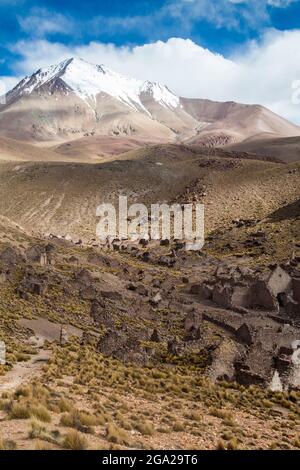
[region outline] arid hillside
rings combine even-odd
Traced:
[[[264,219],[283,206],[293,202],[299,198],[299,164],[288,165],[257,158],[250,155],[226,152],[219,150],[207,150],[195,147],[168,145],[159,145],[129,152],[119,156],[112,161],[94,164],[55,162],[2,162],[0,166],[0,213],[30,230],[80,238],[89,241],[95,237],[96,217],[96,206],[104,202],[117,202],[118,195],[127,195],[130,202],[143,202],[150,204],[155,202],[196,201],[205,203],[207,234],[214,230],[230,227],[233,219]]]
[[[298,162],[300,161],[300,137],[280,138],[276,138],[271,134],[263,134],[245,140],[245,141],[238,144],[230,145],[227,148],[232,150],[249,152],[258,155],[267,155],[271,156],[276,157],[282,161],[287,163]]]
[[[299,449],[299,392],[295,387],[299,378],[291,360],[293,340],[299,336],[299,325],[295,314],[289,313],[271,296],[273,304],[256,306],[259,300],[255,289],[251,295],[253,304],[242,308],[241,289],[251,290],[271,276],[266,288],[291,289],[287,283],[299,268],[299,260],[275,270],[247,267],[245,259],[235,264],[178,249],[176,257],[170,253],[168,246],[153,247],[147,246],[104,252],[95,247],[84,247],[65,240],[33,237],[6,219],[0,218],[0,339],[6,343],[6,365],[0,365],[0,449],[182,449]],[[223,284],[229,281],[232,287],[224,292]],[[233,288],[232,305],[226,303]],[[283,276],[282,283],[278,285],[278,275]]]

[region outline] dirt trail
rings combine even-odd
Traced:
[[[48,350],[40,350],[38,354],[32,357],[29,361],[25,362],[20,362],[15,365],[8,373],[0,377],[0,392],[9,391],[13,391],[21,385],[28,382],[33,378],[38,375],[41,370],[43,366],[48,360],[51,352]]]

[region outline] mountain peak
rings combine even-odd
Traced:
[[[50,95],[55,88],[56,80],[60,80],[60,88],[62,81],[66,86],[66,92],[73,92],[81,99],[89,103],[95,102],[99,94],[105,94],[121,102],[135,111],[143,112],[149,115],[149,111],[144,107],[142,97],[146,94],[150,95],[152,99],[160,104],[161,106],[173,109],[179,106],[179,98],[168,90],[166,86],[153,82],[133,79],[120,74],[103,65],[92,64],[84,59],[76,57],[70,57],[58,63],[45,68],[40,69],[29,77],[25,77],[7,96],[15,99],[21,96],[29,95],[34,92],[39,92],[48,87]]]

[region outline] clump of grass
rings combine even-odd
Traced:
[[[13,403],[10,410],[9,415],[10,418],[13,419],[29,419],[30,417],[30,412],[29,407],[23,404],[19,403]]]
[[[60,420],[60,424],[67,427],[76,427],[75,424],[75,417],[73,413],[65,413],[61,416]]]
[[[216,448],[216,450],[226,450],[226,443],[225,445],[224,441],[220,440],[221,441],[218,441]]]
[[[29,397],[31,392],[30,388],[27,386],[21,386],[17,388],[14,395],[15,398],[24,397]]]
[[[88,444],[87,439],[83,436],[77,431],[76,430],[72,430],[66,434],[64,438],[63,443],[64,448],[71,450],[85,450],[88,448]]]
[[[0,439],[0,451],[11,450],[16,450],[17,446],[17,445],[14,441],[10,440],[5,440],[1,438]]]
[[[227,411],[216,408],[210,408],[210,414],[215,417],[225,420],[226,419],[230,420],[233,419],[232,413],[231,413]]]
[[[61,412],[68,412],[72,411],[73,407],[71,402],[70,401],[63,398],[59,401],[58,406]]]
[[[155,429],[152,423],[148,421],[143,421],[145,422],[139,422],[135,423],[135,427],[140,433],[144,435],[149,436],[153,435],[155,433]]]
[[[40,440],[38,440],[35,445],[35,450],[40,451],[46,451],[51,450],[51,446],[47,443]]]
[[[31,416],[33,416],[40,420],[41,421],[46,423],[50,423],[51,421],[51,416],[49,412],[45,406],[41,405],[37,406],[35,406],[31,407],[30,412]]]
[[[293,444],[295,447],[300,449],[300,437],[299,437],[295,439],[293,443]]]
[[[201,421],[201,417],[200,413],[196,412],[197,411],[193,411],[188,413],[185,415],[185,419],[186,418],[190,420],[198,422]]]
[[[30,429],[28,436],[30,439],[41,438],[45,435],[46,431],[46,429],[44,425],[39,421],[36,419],[32,419],[30,423],[31,428]]]
[[[60,423],[65,426],[74,428],[82,432],[89,433],[93,433],[92,427],[97,425],[104,424],[102,417],[96,417],[84,412],[80,412],[77,410],[73,411],[68,413],[65,413],[61,416]]]
[[[173,431],[176,432],[183,432],[185,429],[185,427],[183,423],[178,421],[176,421],[173,425]]]
[[[237,450],[238,448],[238,444],[236,439],[234,438],[233,438],[228,442],[227,449],[230,450]]]
[[[79,418],[82,425],[87,426],[96,426],[98,425],[100,420],[96,417],[84,412],[80,412],[79,414]]]
[[[111,423],[109,423],[106,430],[106,436],[108,441],[118,445],[122,445],[129,446],[131,441],[129,436],[125,430],[116,426],[115,424]]]

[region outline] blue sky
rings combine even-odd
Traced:
[[[13,74],[13,64],[18,57],[12,50],[11,45],[16,41],[43,37],[51,41],[69,45],[86,44],[93,40],[103,43],[113,43],[117,45],[138,45],[159,40],[166,40],[171,37],[189,38],[213,51],[228,54],[251,39],[259,39],[264,30],[271,27],[281,31],[300,27],[300,1],[294,0],[218,0],[140,0],[136,1],[128,0],[89,0],[85,2],[77,0],[49,0],[45,1],[27,0],[0,0],[1,25],[0,32],[1,57],[0,74]]]
[[[10,87],[22,76],[70,55],[82,55],[89,60],[99,63],[105,63],[121,72],[140,77],[161,80],[181,94],[219,99],[237,99],[249,102],[262,102],[276,111],[295,120],[298,112],[289,105],[289,110],[283,105],[288,99],[293,80],[300,79],[300,66],[286,64],[286,48],[297,51],[295,58],[288,56],[292,62],[298,60],[297,44],[299,44],[300,20],[300,0],[140,0],[136,1],[122,0],[89,0],[85,2],[77,0],[49,0],[45,1],[27,0],[0,0],[0,79]],[[260,81],[257,93],[247,92],[247,88],[255,83],[247,81],[247,76],[252,74],[251,67],[260,67],[255,78]],[[188,76],[175,80],[173,69],[168,76],[171,61],[178,61],[178,68],[187,70]],[[276,65],[276,58],[283,61],[287,72],[285,76],[280,72],[280,83],[273,83]],[[224,77],[222,90],[216,83],[211,87],[209,82]],[[203,69],[208,76],[208,83],[203,82]],[[268,59],[268,69],[263,63],[264,54]],[[197,78],[199,86],[194,83]]]

